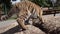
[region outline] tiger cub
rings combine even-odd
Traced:
[[[20,26],[24,29],[27,29],[27,26],[24,24],[27,22],[24,22],[30,18],[33,18],[31,19],[35,18],[40,17],[38,18],[42,21],[40,22],[44,22],[42,18],[43,11],[42,11],[41,7],[32,2],[28,1],[21,1],[23,2],[16,3],[12,8],[6,17],[8,18],[12,16],[14,14],[18,15],[17,16],[17,21]],[[5,18],[5,17],[4,16],[4,18]]]

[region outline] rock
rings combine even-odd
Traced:
[[[17,26],[19,24],[15,21],[17,20],[8,20],[6,21],[0,21],[0,33],[3,33],[9,30],[10,29],[11,29]]]
[[[44,24],[39,25],[44,27],[38,27],[40,28],[44,28],[40,30],[42,30],[47,33],[52,34],[60,34],[57,32],[60,32],[60,19],[59,21],[60,18],[58,17],[47,17],[49,18],[45,17],[47,18],[44,17],[45,20],[48,20],[43,23]]]
[[[31,25],[27,25],[28,27],[28,29],[27,30],[15,33],[16,34],[45,34],[43,31],[36,27]]]

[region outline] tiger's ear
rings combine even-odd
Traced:
[[[12,6],[17,9],[20,9],[18,8],[19,6],[17,3]]]
[[[16,12],[19,12],[20,10],[21,9],[17,6],[15,6],[16,10]]]

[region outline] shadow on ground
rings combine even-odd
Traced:
[[[15,27],[8,30],[9,31],[7,31],[0,34],[13,34],[17,32],[18,32],[22,31],[20,30],[21,28],[19,26],[19,25]]]

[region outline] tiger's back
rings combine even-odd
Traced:
[[[27,13],[31,14],[35,12],[38,16],[42,17],[42,14],[43,12],[40,6],[36,5],[36,4],[29,1],[23,1],[18,3],[14,6],[18,7],[18,8],[20,11],[20,13],[18,15],[24,14],[25,15],[23,12]],[[21,11],[22,9],[24,11]],[[26,11],[27,12],[25,12],[25,11]]]

